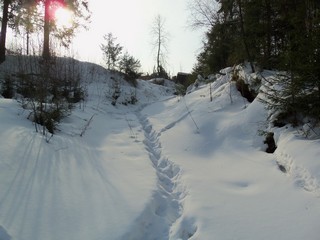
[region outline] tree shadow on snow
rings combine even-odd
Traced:
[[[0,240],[11,240],[12,238],[11,237],[4,228],[0,225]]]

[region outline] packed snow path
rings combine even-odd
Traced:
[[[181,239],[185,240],[191,238],[196,231],[196,228],[189,228],[181,229],[181,227],[172,227],[179,222],[178,219],[182,216],[183,208],[183,200],[186,195],[186,190],[180,179],[181,173],[181,169],[162,154],[161,145],[159,138],[161,133],[154,131],[152,126],[148,119],[138,111],[136,115],[140,123],[145,138],[143,142],[148,153],[153,166],[156,172],[157,178],[157,188],[154,192],[150,202],[126,235],[121,239],[131,239],[135,240],[142,239],[157,239],[161,240],[168,239]],[[172,228],[179,229],[173,231]]]

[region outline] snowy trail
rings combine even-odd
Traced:
[[[319,240],[320,188],[319,140],[310,141],[303,138],[291,128],[273,129],[278,148],[274,154],[267,154],[259,130],[269,129],[268,115],[261,101],[245,102],[228,75],[219,77],[214,83],[201,86],[185,96],[186,102],[171,94],[175,91],[141,80],[136,89],[124,82],[121,86],[122,97],[116,106],[111,105],[113,83],[109,73],[99,74],[97,81],[93,79],[88,87],[88,97],[84,107],[76,107],[58,126],[59,130],[49,142],[40,134],[36,133],[33,124],[27,119],[28,111],[22,110],[20,104],[14,100],[0,99],[0,240],[182,240],[208,239],[225,240],[229,239],[262,240],[278,239],[285,240]],[[136,105],[123,105],[134,92],[139,99]],[[280,172],[278,167],[281,163],[286,169],[286,173]],[[208,93],[212,93],[212,102],[208,100]],[[195,121],[197,127],[202,131],[195,131]]]
[[[136,115],[141,125],[145,138],[143,142],[148,153],[153,166],[156,172],[157,180],[157,188],[153,194],[150,202],[131,228],[121,239],[130,239],[134,240],[143,239],[157,239],[161,240],[168,239],[190,239],[195,233],[197,229],[196,227],[190,227],[190,225],[194,226],[194,223],[186,224],[180,224],[183,211],[183,201],[187,194],[186,188],[181,181],[181,168],[175,164],[162,154],[161,145],[159,138],[161,134],[156,132],[147,118],[138,111]]]

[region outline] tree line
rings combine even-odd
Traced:
[[[118,71],[124,74],[127,80],[132,81],[136,79],[142,75],[139,71],[141,66],[140,61],[132,56],[126,51],[123,53],[124,47],[117,43],[117,39],[111,32],[104,35],[104,42],[100,46],[107,69],[114,71]],[[153,78],[165,78],[169,79],[169,75],[165,69],[166,61],[166,57],[167,46],[169,39],[169,34],[166,30],[165,23],[165,19],[160,15],[156,15],[152,23],[151,34],[153,49],[155,53],[156,57],[156,63],[152,74],[148,77]]]
[[[86,87],[83,82],[82,70],[78,62],[69,58],[56,58],[54,53],[57,49],[51,44],[57,39],[62,47],[67,47],[71,42],[76,30],[80,27],[86,27],[86,23],[90,20],[89,0],[1,0],[0,5],[2,12],[1,22],[0,51],[0,94],[6,98],[17,98],[23,107],[31,112],[29,117],[35,124],[37,131],[41,129],[36,124],[43,125],[42,132],[45,136],[48,132],[53,133],[56,129],[56,125],[64,116],[69,114],[75,103],[80,103],[85,100],[86,92]],[[104,35],[104,41],[100,46],[108,70],[114,71],[130,83],[135,86],[136,80],[141,74],[139,70],[141,66],[140,61],[131,55],[118,43],[112,33]],[[157,66],[153,77],[169,77],[164,68],[164,52],[166,41],[163,17],[157,16],[153,24],[153,37],[157,52]],[[14,59],[7,57],[13,53],[6,46],[8,28],[11,28],[19,41],[23,42],[24,46],[16,50]],[[59,9],[68,9],[72,14],[71,25],[61,27],[57,23],[55,13]],[[114,99],[117,100],[119,92],[117,79],[115,79],[115,90]],[[38,39],[38,47],[32,43],[33,39]],[[134,94],[129,103],[134,103],[136,99]],[[30,48],[34,48],[32,54],[30,54]]]
[[[193,27],[205,26],[207,29],[202,50],[197,57],[197,62],[194,68],[195,73],[209,74],[217,71],[222,68],[249,61],[252,72],[259,71],[265,69],[284,71],[268,83],[268,88],[265,92],[267,96],[266,102],[269,108],[282,113],[283,118],[297,125],[301,116],[310,116],[320,121],[320,0],[219,0],[215,1],[209,0],[194,0],[189,3],[193,18],[192,23]],[[279,86],[275,91],[275,86]]]

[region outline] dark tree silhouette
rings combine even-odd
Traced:
[[[5,54],[6,50],[6,35],[7,31],[8,19],[9,6],[11,2],[11,0],[3,0],[3,5],[2,22],[1,27],[0,44],[0,64],[4,62],[6,58]]]

